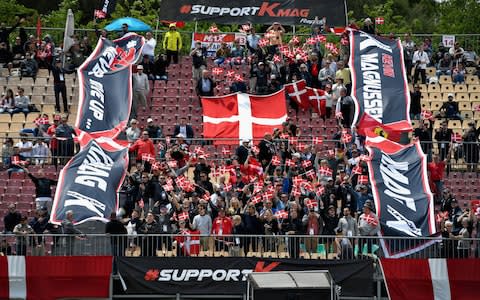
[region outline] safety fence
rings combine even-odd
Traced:
[[[166,154],[177,152],[171,157],[182,159],[188,157],[204,155],[209,161],[217,163],[234,158],[236,149],[241,142],[237,139],[217,139],[191,138],[179,143],[175,137],[155,138],[151,139],[156,147],[156,161],[167,161]],[[476,171],[480,155],[480,142],[465,142],[453,143],[449,141],[435,142],[421,142],[421,146],[429,161],[431,161],[434,155],[438,155],[441,160],[448,159],[447,164],[448,170],[463,171]],[[12,136],[13,145],[20,141],[25,142],[31,141],[33,145],[41,144],[45,146],[47,155],[37,154],[33,151],[29,151],[21,153],[30,164],[43,165],[63,165],[80,150],[79,145],[75,143],[73,139],[57,139],[55,143],[56,148],[52,150],[50,146],[52,139],[48,137],[22,136]],[[272,142],[278,152],[302,152],[305,147],[310,147],[313,154],[319,152],[322,157],[326,157],[329,151],[335,151],[335,149],[346,145],[339,140],[325,139],[313,134],[291,139],[273,139]],[[2,151],[2,162],[5,167],[11,163],[11,152]],[[335,153],[337,159],[343,160],[343,153]],[[259,149],[252,146],[249,151],[254,154]],[[256,139],[249,144],[256,145],[262,140]],[[131,154],[131,165],[135,160],[136,156]],[[293,142],[295,146],[291,147]]]
[[[432,237],[388,237],[366,236],[343,236],[282,234],[260,235],[243,234],[239,235],[202,235],[182,231],[175,234],[140,234],[130,235],[84,234],[71,235],[59,234],[23,234],[19,235],[5,234],[1,235],[2,244],[0,248],[4,255],[8,254],[40,256],[44,255],[55,256],[90,256],[111,255],[116,256],[205,257],[248,257],[322,259],[361,259],[375,257],[397,257],[404,256],[410,258],[462,258],[479,257],[479,248],[480,238],[462,238],[454,236],[450,238]],[[391,255],[386,253],[384,249],[392,250],[402,254]]]

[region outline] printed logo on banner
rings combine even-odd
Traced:
[[[107,221],[111,212],[115,212],[118,208],[118,198],[117,191],[124,179],[128,162],[128,149],[119,145],[117,149],[104,150],[109,145],[104,146],[92,139],[80,152],[73,157],[61,171],[53,205],[51,219],[52,223],[59,224],[65,217],[67,210],[74,210],[75,223],[80,223],[90,220],[96,220]]]
[[[234,41],[238,41],[240,45],[246,45],[246,34],[242,33],[229,33],[223,34],[221,33],[217,34],[207,33],[209,34],[203,33],[193,33],[192,43],[191,47],[194,48],[196,42],[201,42],[201,46],[207,48],[207,53],[209,57],[214,57],[216,52],[220,47],[222,43],[227,43],[228,46],[232,47]]]
[[[375,204],[381,225],[380,236],[421,237],[428,237],[436,233],[433,217],[433,201],[426,173],[426,159],[418,142],[406,146],[395,143],[380,137],[372,138],[367,136],[366,145],[371,155],[371,159],[368,163],[369,174],[372,181],[372,188]],[[399,257],[411,254],[424,248],[429,245],[428,241],[412,241],[406,245],[382,239],[381,241],[386,257]]]
[[[80,90],[79,99],[79,107],[75,127],[82,131],[89,133],[95,138],[99,137],[112,138],[116,137],[126,124],[130,112],[132,92],[131,84],[131,70],[130,66],[140,57],[144,42],[144,38],[133,33],[130,33],[112,42],[106,39],[101,38],[98,43],[94,51],[90,56],[78,69]]]
[[[391,130],[400,131],[411,131],[412,127],[409,117],[410,95],[405,71],[403,49],[399,40],[389,40],[360,31],[352,30],[350,33],[350,41],[351,49],[350,56],[352,76],[352,97],[355,103],[356,109],[354,124],[358,125],[361,132],[366,124],[360,124],[365,115],[379,123],[376,125],[388,125]]]

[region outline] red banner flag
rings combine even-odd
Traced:
[[[291,99],[297,103],[303,109],[308,109],[310,106],[307,89],[306,88],[306,82],[305,80],[302,80],[287,84],[284,85],[285,89],[285,90]]]

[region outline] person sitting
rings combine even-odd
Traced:
[[[449,93],[447,102],[446,102],[441,106],[440,111],[440,116],[445,118],[448,119],[452,119],[461,120],[463,119],[461,115],[460,114],[459,109],[458,102],[454,101],[454,97],[453,93]]]
[[[216,51],[214,63],[220,66],[221,65],[225,62],[225,61],[230,55],[230,51],[231,51],[227,44],[228,43],[222,42],[220,48]]]
[[[436,76],[438,77],[441,75],[446,75],[450,76],[451,74],[453,63],[453,62],[449,53],[444,53],[444,55],[442,59],[438,62],[437,67]]]
[[[15,111],[22,112],[25,114],[27,114],[30,112],[29,108],[30,104],[30,100],[29,97],[24,94],[24,88],[20,87],[18,87],[18,94],[15,98],[14,100],[15,104]]]
[[[466,71],[464,67],[463,63],[458,63],[456,68],[453,69],[452,74],[452,79],[453,83],[457,84],[461,84],[465,83],[465,77]]]
[[[14,95],[12,89],[7,89],[6,93],[3,97],[1,101],[0,108],[0,113],[8,113],[12,114],[16,112],[15,109],[15,102]]]
[[[168,76],[167,71],[168,63],[165,54],[160,54],[154,64],[154,72],[155,80],[168,80]]]

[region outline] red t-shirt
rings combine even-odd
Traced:
[[[438,163],[431,162],[429,163],[428,164],[427,168],[430,173],[430,179],[433,181],[438,181],[443,180],[444,176],[445,167],[445,163],[446,162],[442,161]]]

